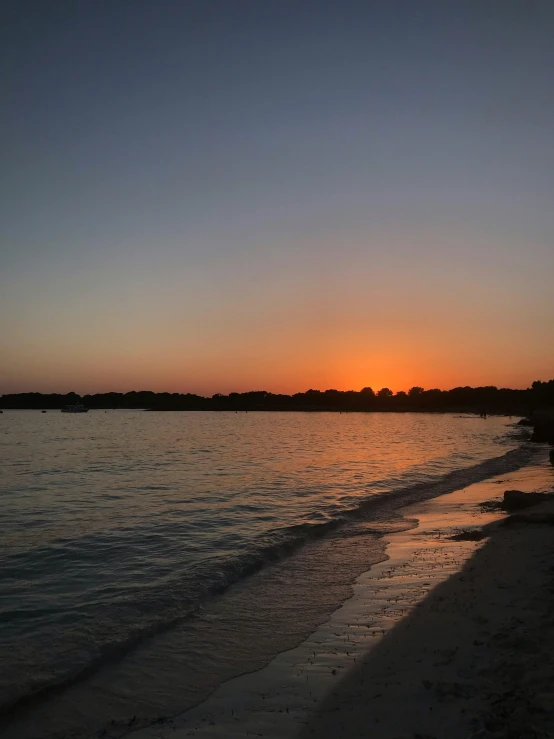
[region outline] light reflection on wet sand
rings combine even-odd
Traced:
[[[242,676],[222,685],[209,699],[178,717],[160,720],[159,724],[133,733],[134,739],[150,739],[173,736],[179,739],[186,736],[209,738],[260,736],[284,739],[297,735],[337,684],[365,658],[403,618],[417,607],[435,587],[460,570],[475,551],[483,546],[484,541],[454,541],[450,537],[462,530],[481,527],[503,517],[503,513],[481,512],[478,503],[501,497],[505,489],[515,488],[525,491],[553,489],[554,471],[544,465],[535,465],[472,485],[462,490],[404,508],[402,512],[406,517],[419,519],[418,527],[388,536],[387,560],[375,565],[359,577],[354,587],[354,595],[299,647],[279,655],[263,670]]]

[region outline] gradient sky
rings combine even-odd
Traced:
[[[86,392],[140,389],[209,393],[260,389],[291,392],[313,388],[450,387],[461,384],[522,387],[554,376],[554,5],[550,0],[391,0],[337,1],[285,0],[12,0],[3,2],[0,21],[1,116],[0,121],[0,393],[29,390]]]

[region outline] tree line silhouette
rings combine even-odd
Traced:
[[[323,391],[311,389],[305,392],[291,395],[273,393],[265,391],[254,391],[224,395],[219,392],[209,398],[193,394],[165,393],[155,393],[151,391],[112,392],[81,396],[73,392],[65,394],[21,393],[0,395],[0,409],[58,409],[69,404],[82,403],[90,409],[140,409],[166,411],[192,410],[203,411],[272,411],[409,412],[461,412],[521,415],[530,415],[535,409],[554,407],[554,379],[545,382],[535,381],[529,389],[520,390],[490,386],[472,388],[468,386],[444,390],[413,387],[407,392],[401,391],[394,393],[387,387],[376,392],[368,386],[359,391],[342,391],[331,389]]]

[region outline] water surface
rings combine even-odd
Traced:
[[[0,645],[4,663],[0,676],[0,704],[14,737],[67,735],[90,736],[111,719],[122,725],[137,713],[144,724],[159,715],[183,710],[236,673],[263,665],[275,654],[301,640],[347,596],[354,577],[384,555],[382,534],[407,524],[394,515],[400,503],[453,489],[524,463],[529,454],[507,418],[480,419],[431,414],[235,413],[161,413],[92,411],[82,415],[7,411],[0,419],[0,489]]]

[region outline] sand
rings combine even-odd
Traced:
[[[335,689],[302,733],[300,737],[377,737],[384,739],[447,737],[531,737],[554,736],[554,643],[553,580],[552,573],[554,534],[552,526],[519,524],[508,529],[495,528],[485,546],[475,554],[459,574],[439,586],[409,617],[398,624],[381,644]]]
[[[481,513],[478,503],[500,497],[505,489],[544,490],[554,489],[554,469],[546,461],[546,453],[541,463],[402,510],[404,515],[418,520],[417,528],[389,536],[388,560],[373,567],[356,581],[352,597],[300,646],[278,656],[263,670],[228,681],[200,705],[176,717],[161,717],[157,725],[130,732],[137,739],[200,737],[294,737],[402,739],[465,739],[469,737],[554,737],[554,527],[541,521],[505,523],[505,515],[498,512]],[[450,537],[462,530],[484,531],[480,541],[455,540]],[[532,510],[535,518],[554,512],[554,504],[544,503]]]

